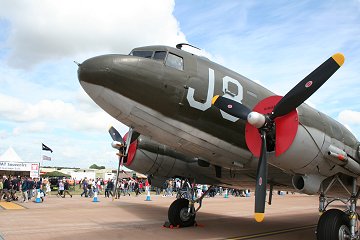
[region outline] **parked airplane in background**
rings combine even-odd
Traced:
[[[197,183],[236,188],[242,188],[255,185],[255,219],[260,222],[264,219],[266,188],[270,188],[269,203],[271,199],[273,186],[292,188],[305,194],[320,194],[319,203],[319,210],[322,214],[318,222],[317,239],[357,239],[358,231],[356,205],[360,193],[357,181],[360,171],[359,142],[349,130],[331,118],[303,103],[307,99],[325,83],[344,63],[344,56],[337,52],[306,77],[283,97],[278,96],[256,83],[230,70],[203,57],[197,56],[181,49],[183,44],[178,44],[176,48],[164,46],[151,46],[135,48],[129,55],[112,54],[94,57],[79,64],[78,75],[81,85],[88,94],[102,109],[121,122],[131,127],[124,140],[113,127],[109,131],[113,139],[113,147],[119,150],[122,162],[129,168],[148,175],[151,179],[154,186],[162,186],[162,182],[169,177],[180,177],[186,180],[190,193],[194,191],[192,183]],[[191,194],[174,201],[169,208],[168,215],[170,223],[174,225],[187,226],[193,225],[203,197],[194,200]],[[344,211],[337,209],[328,209],[329,204],[337,200],[343,202],[346,207]],[[195,210],[194,203],[200,203],[199,207]]]

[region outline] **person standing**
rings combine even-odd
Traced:
[[[28,184],[28,200],[31,201],[31,200],[34,195],[34,182],[32,178],[30,176],[27,180]]]
[[[88,197],[93,197],[94,193],[93,191],[94,181],[93,179],[89,179],[88,186]]]
[[[23,177],[22,178],[21,185],[21,189],[23,198],[23,202],[28,202],[28,182],[27,178]]]
[[[3,194],[3,180],[4,179],[0,178],[0,202],[2,200]]]
[[[139,185],[138,180],[135,180],[134,189],[136,196],[136,198],[139,194]]]
[[[46,179],[46,185],[45,183],[46,189],[46,193],[48,196],[51,192],[51,186],[49,180],[50,179]]]
[[[3,188],[3,192],[5,195],[6,201],[9,202],[11,201],[10,191],[11,189],[11,184],[9,180],[5,175],[4,177]]]
[[[35,184],[36,194],[39,194],[36,192],[39,192],[42,203],[44,200],[44,194],[42,190],[42,180],[38,178],[35,179]]]
[[[70,186],[69,182],[65,180],[64,185],[64,190],[63,197],[64,199],[66,194],[70,195],[71,199],[72,198],[72,194],[70,194],[69,190],[69,186]]]
[[[128,181],[124,180],[124,193],[129,195],[130,197],[129,185]]]
[[[62,180],[59,180],[58,187],[58,194],[57,195],[58,197],[62,197],[64,193],[64,184]]]
[[[86,196],[84,197],[88,197],[87,189],[88,191],[87,187],[88,189],[88,186],[87,179],[85,179],[87,178],[83,179],[81,186],[82,185],[83,192],[81,194],[81,198],[84,194]]]
[[[113,196],[112,189],[113,191],[114,185],[113,180],[111,180],[109,179],[107,183],[107,185],[105,191],[105,197],[108,197],[109,199],[110,195]]]
[[[12,200],[17,201],[18,199],[17,195],[16,194],[18,190],[19,192],[18,180],[16,176],[13,176],[11,180],[11,189],[10,191]]]
[[[142,194],[143,190],[143,183],[141,179],[138,184],[139,184],[139,194]]]

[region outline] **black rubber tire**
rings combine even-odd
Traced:
[[[185,227],[194,226],[195,222],[195,215],[191,216],[189,216],[186,220],[185,218],[180,216],[182,211],[187,211],[189,203],[189,200],[181,198],[180,199],[176,199],[170,206],[168,212],[168,217],[170,224],[174,226],[175,227],[179,226],[180,227]]]
[[[346,213],[338,209],[331,209],[322,214],[318,222],[316,234],[317,236],[317,240],[339,240],[339,231],[341,227],[341,226],[345,225],[349,230],[349,219]]]

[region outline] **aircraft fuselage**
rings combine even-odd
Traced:
[[[164,46],[148,46],[134,49],[130,55],[123,55],[117,54],[98,56],[87,60],[80,65],[78,74],[81,85],[93,100],[102,108],[112,116],[121,122],[132,127],[138,132],[159,143],[163,144],[184,155],[193,156],[226,169],[233,169],[242,168],[256,170],[257,160],[249,150],[245,140],[245,121],[237,119],[211,106],[211,99],[216,95],[223,95],[241,103],[251,109],[260,101],[275,94],[265,88],[241,75],[209,60],[181,50]],[[358,175],[357,170],[345,168],[338,164],[332,162],[328,154],[329,147],[333,146],[346,152],[355,162],[359,162],[359,144],[355,137],[342,125],[324,114],[303,103],[297,110],[300,124],[294,141],[288,150],[278,157],[270,153],[269,163],[289,175],[297,175],[322,176],[319,181],[338,172],[353,176]],[[271,178],[271,169],[268,174]]]

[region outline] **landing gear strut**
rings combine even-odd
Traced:
[[[202,194],[200,198],[196,198],[195,182],[192,186],[187,178],[183,183],[181,189],[181,194],[177,193],[177,198],[170,206],[168,212],[168,217],[169,221],[167,225],[177,227],[185,227],[194,226],[196,223],[195,218],[197,213],[201,207],[203,198],[206,196],[213,186],[209,187],[207,191]],[[195,210],[195,204],[199,205]]]
[[[357,181],[355,177],[353,178],[352,183],[352,190],[350,193],[338,175],[335,175],[325,190],[323,184],[321,186],[321,191],[319,199],[319,212],[322,214],[318,222],[316,234],[318,240],[352,240],[359,239],[358,222],[358,215],[356,211],[356,206],[360,193],[360,188],[357,188]],[[350,197],[346,199],[336,198],[330,197],[326,197],[326,193],[333,187],[337,180],[345,190],[349,193]],[[346,207],[345,212],[338,209],[334,209],[326,210],[329,205],[335,201],[339,201],[343,203]]]

